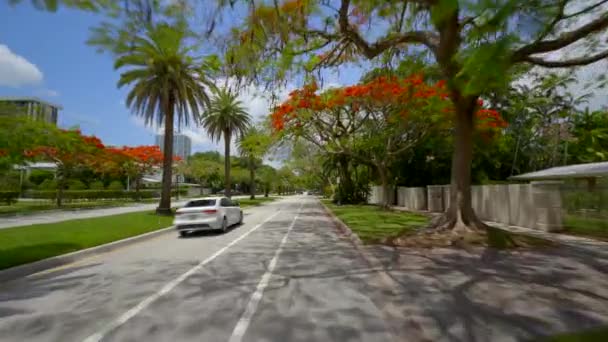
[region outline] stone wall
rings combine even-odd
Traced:
[[[368,197],[368,203],[373,204],[381,204],[383,201],[384,192],[382,187],[380,186],[372,186],[370,190],[370,194]],[[395,204],[394,188],[390,188],[390,193],[389,195],[390,203]]]
[[[423,187],[408,188],[404,187],[397,187],[397,205],[406,208],[410,210],[427,210],[427,189]]]
[[[531,228],[547,231],[554,231],[562,229],[562,206],[559,182],[534,182],[529,184],[511,184],[472,186],[471,192],[473,208],[481,220]],[[425,188],[413,188],[399,187],[396,191],[396,205],[412,210],[420,210],[432,212],[445,212],[449,207],[449,185],[432,185]],[[382,197],[382,188],[373,186],[369,203],[380,204]]]

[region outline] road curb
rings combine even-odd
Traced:
[[[68,264],[98,254],[106,253],[128,245],[144,241],[172,231],[175,227],[172,226],[154,231],[105,244],[53,257],[18,266],[12,267],[4,270],[0,270],[0,282],[5,282],[24,277],[43,271]]]
[[[384,269],[382,262],[364,248],[364,245],[360,238],[341,220],[336,216],[330,208],[326,206],[323,202],[319,201],[324,208],[326,213],[329,215],[338,231],[343,235],[347,237],[355,248],[369,265],[371,268],[378,269],[383,279],[388,285],[393,286],[394,282],[390,278],[384,271],[380,271]]]
[[[341,220],[336,216],[330,208],[320,201],[321,204],[334,223],[335,227],[342,235],[346,236],[364,261],[369,265],[370,269],[377,272],[379,282],[386,287],[389,292],[397,296],[402,287],[389,275],[381,261],[371,253],[365,249],[364,245],[358,236]],[[392,307],[389,305],[379,309],[386,317],[390,317],[390,321],[397,321],[404,322],[408,321],[408,317],[404,316],[402,312],[397,308]],[[395,341],[402,341],[412,336],[403,334],[403,332],[393,327],[390,329]],[[419,326],[413,326],[412,328],[417,330],[423,337],[421,340],[428,341],[424,329]]]

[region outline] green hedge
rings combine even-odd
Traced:
[[[17,191],[0,191],[0,202],[4,202],[8,205],[10,205],[15,202],[19,196],[19,192]]]
[[[139,195],[139,199],[155,198],[160,196],[160,191],[154,190],[140,190],[138,195],[136,191],[113,190],[65,190],[63,193],[63,199],[68,200],[89,200],[112,199],[136,199]],[[40,199],[56,199],[56,191],[35,191],[31,190],[24,193],[24,197]],[[180,189],[180,195],[188,194],[186,189]],[[172,193],[175,197],[176,190],[173,190]]]

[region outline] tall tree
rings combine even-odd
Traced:
[[[195,158],[191,157],[186,164],[187,165],[185,175],[194,179],[200,186],[200,194],[203,195],[203,191],[205,187],[213,188],[218,185],[219,181],[221,178],[221,173],[222,163],[211,160],[200,158]]]
[[[230,171],[231,164],[230,157],[231,142],[233,137],[237,138],[245,133],[249,128],[251,121],[250,115],[246,111],[242,103],[235,94],[226,89],[219,89],[212,100],[208,112],[202,117],[201,124],[206,129],[212,140],[217,141],[224,139],[224,156],[225,190],[225,196],[230,197],[231,186]]]
[[[375,168],[385,194],[382,203],[385,208],[390,205],[389,186],[394,178],[391,169],[392,164],[401,156],[412,149],[434,127],[445,121],[446,113],[450,113],[454,110],[447,98],[445,82],[440,81],[433,84],[427,84],[420,75],[415,74],[404,78],[381,76],[359,84],[342,88],[335,88],[317,95],[315,86],[309,86],[291,93],[289,98],[272,113],[272,122],[275,128],[297,137],[302,137],[316,145],[327,153],[345,157],[342,161],[353,159]],[[484,126],[500,127],[505,125],[495,110],[481,109],[477,113],[477,118],[484,122]],[[340,180],[348,179],[347,171]]]
[[[191,120],[198,121],[202,107],[210,105],[210,98],[206,92],[215,85],[206,77],[208,71],[202,59],[191,56],[191,49],[186,43],[187,36],[184,27],[161,23],[149,27],[145,35],[137,36],[130,49],[121,50],[115,64],[116,69],[128,68],[121,74],[118,86],[130,85],[131,89],[125,101],[134,114],[144,118],[146,124],[164,125],[164,153],[161,197],[157,213],[166,215],[171,213],[171,194],[174,123],[188,125]]]
[[[504,0],[485,2],[462,0],[418,0],[384,1],[342,0],[330,1],[296,0],[278,1],[274,0],[252,6],[245,24],[233,30],[233,44],[227,49],[226,58],[233,66],[233,74],[260,81],[280,81],[292,79],[289,71],[303,72],[347,62],[362,56],[368,59],[386,61],[407,58],[408,47],[415,46],[425,48],[437,63],[449,89],[449,96],[455,107],[454,149],[452,163],[450,206],[438,226],[461,232],[486,228],[473,211],[471,201],[471,166],[473,155],[474,116],[480,96],[493,88],[506,87],[516,65],[528,64],[551,68],[568,67],[590,64],[608,57],[608,47],[597,42],[608,26],[608,3],[603,0],[581,3],[577,0],[531,1]],[[545,54],[567,48],[584,47],[585,56],[573,57],[568,54],[559,54],[561,59],[551,59]],[[235,1],[220,2],[233,5]]]
[[[256,186],[255,171],[262,165],[262,160],[268,151],[271,143],[270,135],[265,133],[259,128],[252,126],[247,131],[238,141],[238,145],[239,153],[243,158],[247,159],[247,167],[250,173],[250,182],[249,187],[251,199],[255,199]]]
[[[151,146],[138,146],[132,147],[128,146],[107,148],[108,152],[115,158],[110,158],[110,168],[114,168],[118,173],[129,177],[129,181],[134,182],[135,185],[136,199],[139,200],[139,193],[142,179],[145,175],[153,172],[155,168],[163,165],[163,153],[158,146],[153,145]]]

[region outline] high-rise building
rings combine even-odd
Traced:
[[[8,114],[25,115],[34,119],[57,125],[58,119],[58,111],[62,109],[61,106],[47,102],[35,97],[0,97],[0,105],[5,104],[8,106],[0,106],[1,114]]]
[[[187,136],[183,134],[179,133],[174,133],[173,140],[173,155],[178,156],[185,160],[191,155],[191,139]],[[164,151],[164,135],[160,134],[155,136],[155,144],[160,147],[161,151]]]

